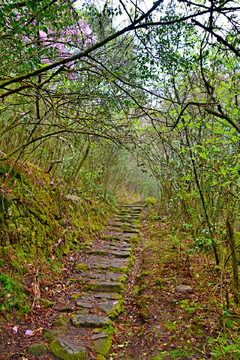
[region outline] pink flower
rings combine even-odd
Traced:
[[[13,329],[13,331],[17,333],[18,331],[18,330],[17,326],[14,326]]]
[[[58,239],[58,244],[60,244],[62,240],[60,239]]]
[[[33,334],[34,333],[30,330],[26,330],[25,334],[28,335],[32,336]]]
[[[47,38],[47,35],[44,31],[40,30],[39,33],[40,38],[44,40],[48,39]]]

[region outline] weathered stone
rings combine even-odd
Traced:
[[[85,264],[77,264],[75,268],[78,270],[85,271],[89,270],[89,266]]]
[[[123,310],[123,301],[121,300],[116,300],[112,301],[108,301],[104,302],[103,303],[99,305],[99,309],[107,315],[112,319],[116,318]]]
[[[129,260],[123,259],[113,260],[109,260],[109,258],[107,262],[107,260],[100,260],[97,265],[96,263],[96,268],[99,269],[107,270],[115,272],[127,273],[128,270]]]
[[[76,278],[76,283],[80,285],[83,285],[87,283],[87,280],[83,278],[78,278],[77,280]]]
[[[93,305],[92,303],[80,300],[79,299],[76,303],[76,306],[83,308],[90,309],[94,306]]]
[[[182,293],[183,294],[185,293],[192,292],[192,288],[190,286],[186,285],[178,285],[175,287],[175,291],[178,293]]]
[[[100,235],[100,239],[105,240],[109,240],[112,238],[108,235]]]
[[[93,346],[93,348],[97,354],[100,354],[106,357],[108,357],[111,348],[112,342],[112,340],[109,336],[108,338],[96,340]]]
[[[96,360],[106,360],[106,358],[101,354],[97,354],[97,356]]]
[[[65,306],[61,308],[58,310],[61,312],[70,312],[74,310],[72,307],[68,306]]]
[[[44,298],[40,298],[39,300],[42,304],[45,309],[52,307],[54,304],[55,303],[49,300]]]
[[[126,228],[128,227],[124,228],[123,229],[123,233],[135,234],[139,234],[139,230],[138,229]]]
[[[117,257],[120,258],[126,258],[130,256],[130,253],[127,251],[121,250],[115,251],[117,250],[111,252],[112,255]]]
[[[100,332],[91,336],[91,340],[98,340],[99,339],[108,337],[108,335],[104,332]]]
[[[79,299],[85,301],[90,302],[94,301],[94,296],[91,295],[87,293],[82,293],[81,295],[80,293]]]
[[[53,325],[56,327],[65,327],[67,324],[68,318],[66,316],[60,315],[54,320]]]
[[[51,353],[61,359],[66,360],[81,360],[85,358],[86,350],[87,349],[79,345],[74,344],[70,339],[61,337],[63,338],[60,338],[54,339],[50,342],[50,346],[49,348]]]
[[[105,292],[101,292],[96,294],[96,298],[107,299],[115,300],[119,300],[123,298],[122,297],[120,294],[116,293],[112,293],[108,292],[110,293]]]
[[[77,310],[76,313],[76,314],[81,315],[88,315],[89,314],[89,310],[87,309],[79,309],[81,310]]]
[[[108,251],[106,250],[93,250],[85,252],[90,255],[108,255]]]
[[[107,281],[90,281],[86,286],[87,288],[84,287],[84,292],[86,289],[94,291],[109,292],[119,292],[123,290],[124,289],[124,285],[123,284],[119,282]]]
[[[106,276],[108,280],[114,281],[121,282],[125,283],[127,279],[127,275],[125,274],[121,274],[123,273],[119,274],[114,272],[108,272],[104,275]]]
[[[48,330],[44,333],[43,338],[46,339],[50,339],[55,338],[62,334],[65,331],[63,330]]]
[[[81,295],[82,294],[72,294],[70,298],[71,300],[75,300],[79,298]]]
[[[122,223],[120,222],[115,222],[109,225],[112,227],[115,228],[120,228],[122,225]]]
[[[43,355],[47,353],[47,349],[46,345],[42,342],[40,343],[35,343],[31,344],[28,350],[28,353],[35,356],[39,356]]]
[[[108,318],[103,316],[93,315],[76,315],[72,316],[71,320],[74,326],[78,327],[80,326],[84,327],[97,328],[101,328],[112,324],[111,320]]]

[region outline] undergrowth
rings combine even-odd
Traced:
[[[43,288],[50,277],[54,278],[60,275],[62,266],[62,256],[67,256],[73,251],[77,251],[87,245],[91,240],[105,225],[114,202],[102,199],[87,198],[87,194],[79,196],[77,189],[75,193],[65,194],[65,186],[57,184],[42,168],[27,162],[15,166],[7,182],[5,182],[6,177],[12,166],[12,160],[0,162],[0,179],[2,179],[0,197],[0,300],[1,304],[0,311],[6,318],[10,316],[22,316],[31,310],[31,305],[34,300],[33,283],[37,280]]]

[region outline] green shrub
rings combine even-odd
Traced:
[[[151,207],[156,204],[156,199],[153,197],[149,197],[148,199],[147,197],[146,204],[147,207]]]

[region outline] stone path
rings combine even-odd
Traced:
[[[71,300],[74,306],[69,305],[61,309],[61,312],[54,322],[54,328],[47,331],[44,335],[45,339],[51,339],[49,349],[45,348],[44,342],[41,344],[33,344],[29,349],[29,353],[41,355],[48,352],[60,359],[66,360],[85,359],[94,359],[101,360],[108,359],[111,351],[111,347],[115,331],[114,320],[124,309],[124,302],[122,298],[127,277],[129,271],[132,263],[131,254],[133,247],[138,244],[138,238],[142,209],[142,205],[126,205],[117,212],[104,232],[100,235],[100,240],[91,247],[80,263],[76,265],[77,272],[70,280],[81,286],[81,290],[71,295]]]

